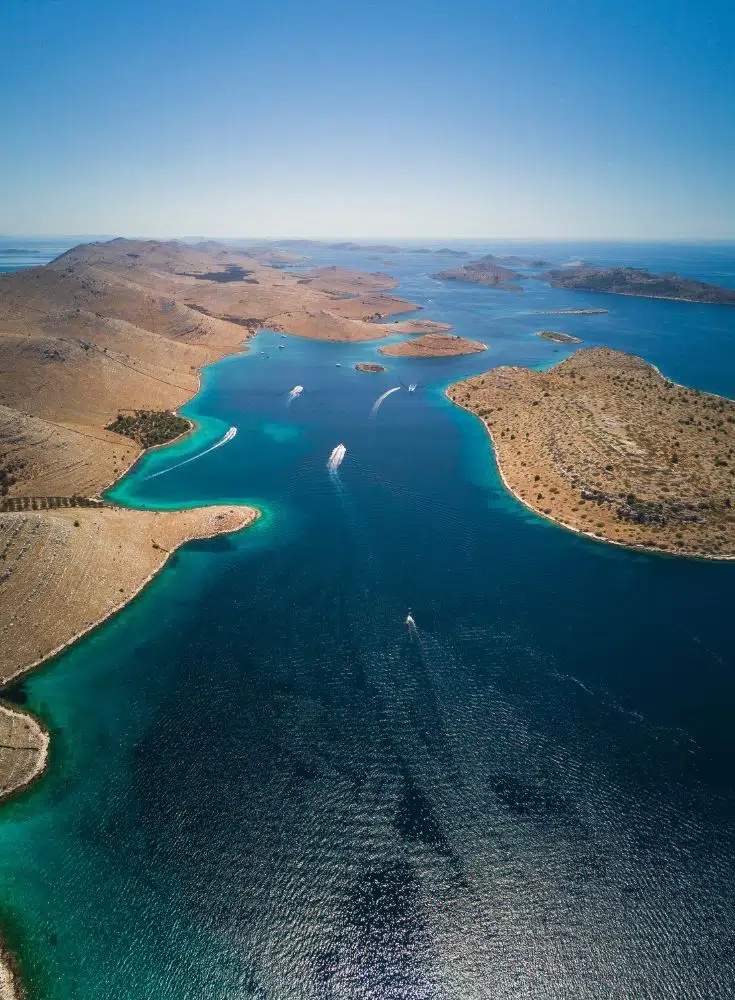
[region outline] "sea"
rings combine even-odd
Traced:
[[[735,286],[734,244],[443,242],[394,253],[308,248],[290,270],[331,263],[387,272],[401,282],[396,293],[421,307],[421,315],[489,345],[482,355],[444,359],[389,358],[384,373],[358,373],[355,362],[379,360],[381,342],[327,343],[263,331],[240,353],[205,369],[200,392],[182,411],[199,425],[194,437],[146,455],[109,494],[123,506],[163,509],[227,502],[255,504],[263,516],[246,532],[187,545],[125,611],[6,693],[45,720],[52,733],[50,766],[42,781],[0,808],[0,933],[15,954],[33,1000],[714,1000],[735,997],[735,656],[734,651],[735,565],[624,550],[582,537],[535,516],[505,492],[482,424],[446,400],[447,384],[497,365],[549,367],[572,350],[534,336],[544,326],[640,355],[679,383],[735,397],[735,308],[557,290],[529,278],[522,294],[435,280],[431,274],[456,262],[440,248],[641,266]],[[48,260],[64,241],[32,247],[16,239],[0,255],[5,270]],[[601,307],[605,314],[552,316],[541,311]],[[326,461],[339,443],[347,449],[342,465],[330,472]]]

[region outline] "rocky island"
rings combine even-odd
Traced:
[[[501,475],[508,489],[529,508],[573,530],[613,543],[681,555],[716,559],[735,558],[735,401],[674,384],[641,358],[614,350],[593,348],[581,350],[547,372],[520,368],[499,368],[451,386],[447,394],[454,402],[481,417],[490,433]]]
[[[541,330],[536,333],[537,337],[556,343],[567,344],[582,344],[582,339],[560,331],[545,330]]]
[[[495,288],[516,291],[520,291],[521,287],[516,283],[524,277],[517,272],[498,264],[492,254],[453,269],[446,269],[431,275],[432,278],[439,280],[450,280],[480,284]]]
[[[605,293],[610,294],[674,300],[699,303],[735,305],[735,290],[722,287],[715,284],[679,276],[675,274],[656,274],[644,269],[628,267],[601,267],[582,264],[553,270],[538,276],[549,280],[552,287]]]
[[[361,362],[355,364],[354,367],[357,371],[372,373],[377,373],[385,371],[387,367],[376,363]]]
[[[465,338],[440,334],[427,334],[420,337],[379,348],[380,353],[392,356],[405,356],[426,358],[435,357],[444,357],[476,353],[488,349],[485,344]]]

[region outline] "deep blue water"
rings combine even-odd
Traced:
[[[385,374],[357,374],[351,365],[375,358],[376,344],[329,344],[262,333],[244,354],[207,369],[200,395],[184,410],[202,424],[197,437],[147,456],[114,491],[119,502],[161,507],[240,499],[260,505],[265,517],[246,533],[185,547],[146,591],[112,622],[24,683],[24,694],[55,732],[50,772],[33,790],[0,811],[0,910],[37,996],[85,1000],[229,998],[581,998],[732,998],[735,979],[735,817],[732,608],[735,602],[735,566],[627,552],[575,536],[530,514],[502,490],[482,425],[444,399],[442,388],[455,378],[499,364],[549,365],[568,352],[532,335],[546,325],[641,354],[678,381],[735,396],[735,309],[558,292],[536,283],[522,295],[431,281],[439,256],[406,254],[375,262],[371,255],[318,253],[319,260],[387,270],[401,278],[400,294],[490,346],[487,355],[438,361],[391,358]],[[523,244],[509,252],[640,264],[735,284],[735,247],[584,247]],[[199,460],[149,479],[218,439],[230,425],[239,428],[234,440]],[[533,309],[609,307],[603,316],[539,317]],[[349,449],[337,480],[328,475],[325,460],[338,441]],[[412,382],[420,388],[391,395],[371,420],[371,404],[384,389]],[[298,382],[305,393],[288,407],[287,391]],[[417,634],[403,624],[410,608]]]

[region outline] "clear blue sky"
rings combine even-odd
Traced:
[[[735,0],[585,0],[375,0],[0,0],[0,231],[21,234],[86,233],[231,236],[683,238],[735,237]]]

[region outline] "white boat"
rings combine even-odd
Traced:
[[[346,446],[340,442],[332,451],[328,460],[327,465],[330,472],[336,472],[339,468],[346,454]]]
[[[409,384],[408,389],[409,392],[412,392],[416,390],[417,386],[417,384]]]
[[[415,622],[412,616],[409,611],[409,613],[406,618],[405,623],[407,626],[411,627],[415,627]]]

